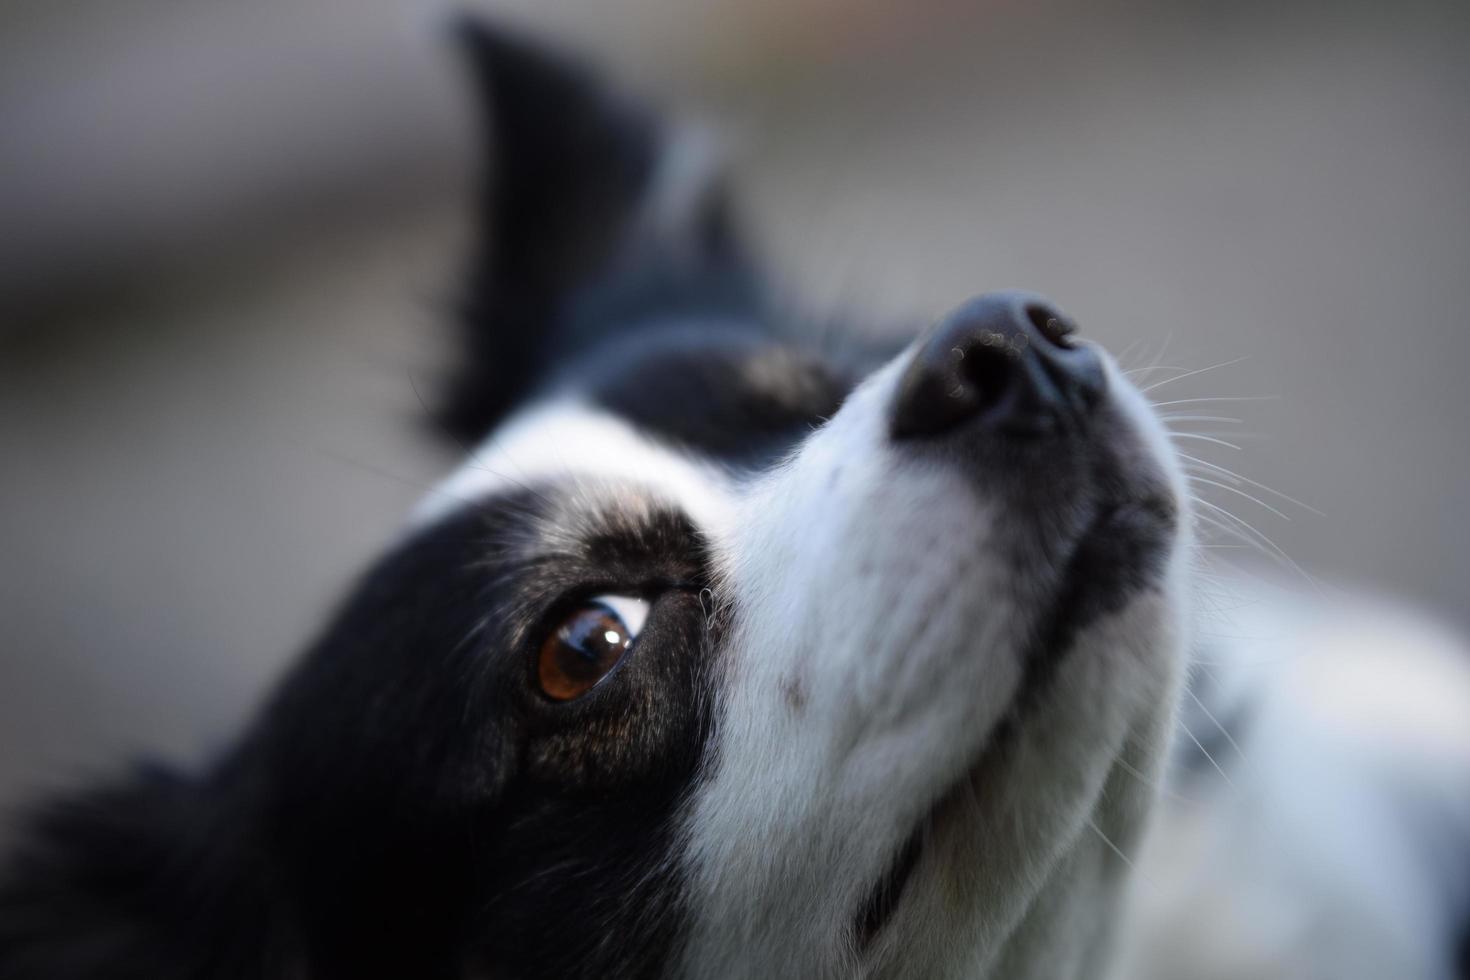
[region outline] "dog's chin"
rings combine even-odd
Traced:
[[[1016,610],[1025,639],[1018,645],[1022,675],[1009,702],[997,716],[974,719],[975,726],[986,730],[973,755],[934,797],[856,911],[851,928],[859,952],[883,958],[884,932],[912,899],[916,877],[965,877],[964,855],[982,848],[996,814],[979,800],[1009,797],[1016,778],[1036,779],[1015,762],[1033,728],[1053,723],[1056,709],[1047,707],[1053,687],[1090,684],[1089,676],[1109,668],[1099,662],[1118,655],[1117,644],[1095,635],[1097,624],[1122,618],[1142,595],[1160,596],[1169,589],[1170,567],[1180,543],[1181,503],[1168,476],[1172,462],[1158,456],[1147,419],[1134,419],[1126,406],[1118,405],[1091,441],[1078,440],[1057,458],[1045,459],[1027,449],[1012,455],[1031,464],[989,482],[985,490],[1005,496],[1012,523],[1005,542],[1017,572]],[[1135,688],[1160,692],[1157,703],[1167,704],[1174,669],[1168,640],[1169,624],[1152,622],[1144,613],[1131,638],[1137,649],[1161,648],[1152,664],[1131,657]],[[1088,761],[1095,772],[1113,771],[1124,750],[1117,735],[1130,724],[1112,719],[1100,721],[1096,732],[1073,732],[1079,744],[1096,743]],[[1096,786],[1054,788],[1048,805],[1087,814],[1096,806]],[[1117,711],[1099,711],[1101,715],[1148,712],[1148,697],[1123,697]],[[1072,725],[1085,727],[1086,710],[1072,707]],[[1164,610],[1171,603],[1144,603]],[[910,929],[916,914],[905,915]]]
[[[1142,486],[1136,497],[1099,507],[1080,532],[1067,539],[1062,550],[1067,557],[1053,568],[1052,601],[1038,613],[1036,633],[1058,643],[1071,644],[1076,638],[1057,635],[1058,627],[1077,617],[1080,607],[1089,607],[1094,613],[1120,604],[1109,592],[1117,583],[1107,581],[1119,573],[1136,576],[1152,575],[1167,559],[1178,525],[1178,506],[1172,496],[1152,486]],[[900,908],[909,883],[933,842],[954,833],[978,833],[976,807],[969,805],[981,787],[994,786],[1002,758],[1035,710],[1047,684],[1055,682],[1054,673],[1064,669],[1065,650],[1049,649],[1044,641],[1031,644],[1021,686],[978,753],[920,819],[856,914],[851,928],[859,951],[867,950]]]

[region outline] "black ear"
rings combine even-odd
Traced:
[[[464,17],[453,31],[468,63],[482,110],[488,150],[479,214],[479,236],[462,310],[467,347],[441,418],[452,434],[464,440],[480,437],[522,399],[556,361],[637,320],[691,312],[746,313],[755,301],[754,282],[735,239],[720,175],[655,113],[607,88],[592,71],[495,27]]]
[[[15,828],[18,834],[0,871],[0,977],[66,980],[107,976],[174,978],[210,975],[275,975],[292,955],[284,936],[268,936],[269,907],[258,872],[260,862],[243,848],[239,825],[210,811],[196,782],[157,768],[143,768],[124,781],[48,803]]]

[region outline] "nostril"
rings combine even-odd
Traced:
[[[1025,306],[1024,311],[1030,323],[1040,335],[1054,345],[1063,349],[1071,349],[1075,346],[1071,339],[1077,331],[1077,324],[1053,308],[1042,304],[1030,303]]]
[[[974,391],[975,407],[983,412],[999,404],[1014,376],[1014,368],[1006,362],[1019,358],[1020,352],[999,334],[982,334],[977,343],[952,348],[951,355],[957,357],[960,377],[969,382]]]
[[[1105,376],[1097,353],[1086,344],[1072,342],[1075,323],[1038,295],[1011,293],[992,293],[970,300],[941,321],[915,353],[899,380],[893,398],[891,431],[895,439],[940,435],[969,422],[981,423],[989,431],[1015,437],[1047,436],[1083,423],[1105,388]]]

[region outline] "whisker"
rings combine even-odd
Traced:
[[[1257,543],[1262,549],[1263,553],[1279,561],[1282,567],[1298,575],[1315,590],[1320,591],[1319,583],[1267,536],[1226,509],[1208,500],[1195,496],[1194,502],[1220,515],[1228,524],[1212,518],[1207,515],[1196,511],[1197,516],[1224,532],[1229,533],[1244,541]]]
[[[1160,343],[1157,350],[1149,361],[1146,366],[1141,366],[1128,369],[1123,372],[1124,376],[1136,382],[1138,376],[1148,375],[1160,370],[1167,370],[1178,371],[1183,369],[1175,366],[1167,365],[1162,365],[1162,361],[1167,352],[1172,336],[1163,339]]]
[[[1279,400],[1279,396],[1271,395],[1259,395],[1257,396],[1218,396],[1185,398],[1153,403],[1155,408],[1161,408],[1176,405],[1196,403],[1241,402],[1253,402]]]
[[[1183,371],[1185,369],[1177,365],[1167,365],[1159,364],[1125,370],[1123,374],[1130,379],[1137,375],[1145,374],[1156,371],[1165,370]]]
[[[1145,872],[1137,866],[1136,862],[1125,854],[1096,823],[1089,815],[1087,819],[1087,825],[1126,867],[1153,888],[1158,888],[1157,882]]]
[[[1239,451],[1243,451],[1242,446],[1211,435],[1198,433],[1171,431],[1169,434],[1171,438],[1184,439],[1193,439],[1219,445],[1228,448]],[[1183,452],[1178,455],[1184,456]]]
[[[1135,349],[1144,342],[1144,338],[1140,336],[1136,338],[1115,355],[1115,361],[1121,364],[1126,361]]]
[[[1228,523],[1220,518],[1208,513],[1196,511],[1195,517],[1222,532],[1228,534],[1250,546],[1261,554],[1274,558],[1279,557],[1270,551],[1264,542],[1258,539],[1255,529],[1221,507],[1196,496],[1192,498],[1195,502],[1229,518],[1232,523]]]
[[[1210,753],[1204,745],[1181,720],[1179,726],[1190,740],[1199,750],[1228,786],[1234,789],[1234,784],[1225,771]]]
[[[1204,435],[1218,437],[1227,437],[1238,442],[1245,442],[1249,441],[1260,442],[1267,440],[1267,436],[1262,433],[1234,429],[1230,430],[1203,430],[1191,431],[1189,435]]]
[[[1151,778],[1123,759],[1118,757],[1114,764],[1146,786],[1158,793],[1161,797],[1170,799],[1193,806],[1204,806],[1203,802],[1170,789],[1159,781]]]
[[[1196,473],[1190,473],[1190,481],[1215,487],[1238,495],[1252,502],[1285,520],[1290,521],[1290,517],[1286,513],[1243,490],[1224,482],[1211,479]]]
[[[1304,509],[1320,517],[1327,517],[1325,513],[1317,509],[1264,484],[1241,475],[1213,462],[1179,452],[1181,458],[1198,465],[1206,467],[1222,476],[1251,486],[1273,495],[1287,502]]]
[[[1191,377],[1238,364],[1248,359],[1249,355],[1240,357],[1203,368],[1192,370],[1146,387],[1142,391],[1146,394],[1151,391],[1169,384]]]
[[[1160,414],[1160,418],[1166,421],[1180,422],[1201,421],[1241,424],[1242,419],[1231,417],[1200,415]]]
[[[1208,720],[1214,725],[1235,751],[1243,762],[1249,762],[1245,753],[1229,731],[1216,717],[1193,691],[1186,688],[1186,692],[1200,709]]]

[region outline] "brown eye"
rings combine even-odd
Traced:
[[[537,676],[541,690],[553,700],[566,701],[582,696],[609,673],[634,643],[647,615],[649,604],[643,600],[626,596],[603,595],[585,602],[571,610],[555,627],[542,643],[537,655]]]

